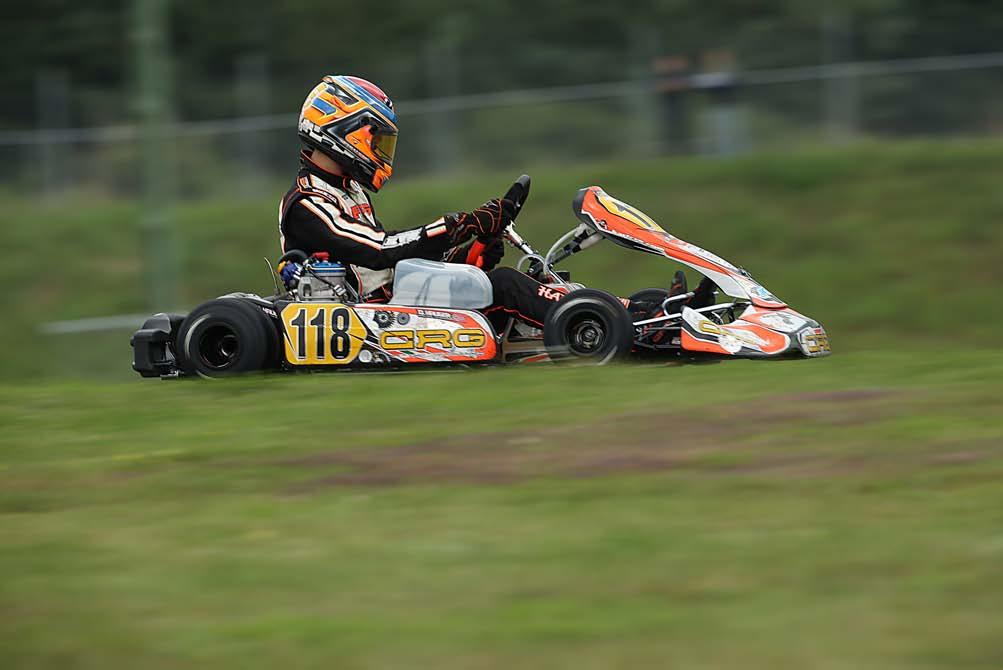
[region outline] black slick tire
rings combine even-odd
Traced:
[[[622,359],[630,353],[634,340],[634,330],[631,316],[619,299],[609,293],[594,289],[580,289],[570,293],[554,305],[546,317],[543,332],[544,343],[551,359],[556,362],[568,362],[573,361],[599,365]]]
[[[220,298],[200,305],[187,316],[178,330],[175,346],[178,364],[184,373],[209,378],[220,378],[236,374],[260,371],[274,366],[278,341],[276,329],[258,306],[249,301],[238,298]]]

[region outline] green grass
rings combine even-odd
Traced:
[[[1003,142],[977,141],[861,145],[846,149],[805,150],[794,154],[753,156],[731,161],[669,159],[630,163],[617,162],[535,170],[532,196],[519,221],[519,229],[541,249],[575,223],[569,205],[576,188],[595,183],[647,212],[670,231],[746,267],[772,291],[827,326],[838,348],[938,346],[946,340],[957,346],[995,347],[1003,321],[995,305],[1003,279],[999,258],[1003,245],[1003,188]],[[0,209],[0,244],[7,252],[0,276],[5,289],[0,300],[8,326],[0,334],[0,374],[10,377],[42,374],[129,375],[128,331],[73,338],[37,338],[36,327],[42,322],[91,316],[159,311],[170,306],[148,306],[135,203],[82,196],[44,204],[22,197],[7,197]],[[211,297],[234,290],[271,291],[262,256],[277,256],[276,201],[286,186],[279,184],[256,200],[199,201],[181,204],[176,211],[178,249],[182,266],[180,308],[188,308]],[[504,191],[515,174],[494,174],[434,180],[414,179],[391,185],[376,199],[378,212],[389,227],[406,228],[426,222],[446,211],[468,208]],[[624,294],[645,286],[666,284],[676,266],[660,259],[603,244],[568,263],[577,279]]]
[[[999,668],[1003,658],[999,603],[1003,600],[1003,427],[1000,392],[1003,356],[989,351],[932,356],[862,353],[791,363],[737,362],[713,366],[495,370],[468,374],[328,375],[216,383],[32,384],[0,389],[0,658],[4,667],[416,667]]]
[[[1003,142],[873,145],[729,161],[666,160],[539,169],[519,229],[541,247],[573,223],[568,204],[576,188],[594,183],[650,213],[672,232],[746,266],[767,287],[828,327],[836,354],[822,360],[687,366],[496,369],[468,372],[246,378],[216,383],[111,382],[131,376],[128,332],[42,338],[35,330],[42,321],[147,311],[135,204],[85,196],[39,205],[19,196],[2,197],[0,295],[0,582],[0,667],[368,668],[650,667],[866,669],[1003,667],[1003,359],[999,346],[1003,200]],[[262,255],[276,256],[274,210],[281,187],[259,200],[191,202],[176,211],[183,273],[181,308],[231,290],[268,291]],[[397,183],[379,198],[380,215],[392,226],[409,227],[500,193],[515,174]],[[674,266],[607,245],[572,261],[576,278],[623,293],[666,281]]]

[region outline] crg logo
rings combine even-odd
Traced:
[[[453,332],[443,329],[433,329],[429,330],[404,330],[384,331],[380,337],[380,346],[384,349],[390,351],[421,349],[427,349],[432,346],[451,349],[478,348],[484,346],[486,342],[486,337],[484,331],[477,329],[459,329]]]

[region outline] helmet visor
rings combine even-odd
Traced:
[[[375,154],[389,165],[392,166],[397,142],[397,133],[388,133],[379,129],[373,128],[374,135],[372,141],[372,147]]]

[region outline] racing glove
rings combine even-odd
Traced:
[[[505,253],[505,246],[503,240],[499,238],[480,240],[485,246],[480,255],[482,262],[479,267],[485,271],[489,271],[498,265]],[[457,263],[465,263],[473,243],[455,247],[448,252],[444,259],[446,262]]]
[[[505,253],[505,245],[502,239],[497,237],[484,242],[486,246],[480,255],[483,260],[481,268],[486,272],[495,268],[503,258]]]
[[[473,211],[446,215],[444,219],[450,226],[451,240],[454,245],[462,243],[476,236],[482,239],[498,237],[507,226],[512,223],[516,212],[515,204],[511,201],[506,199],[492,199]]]

